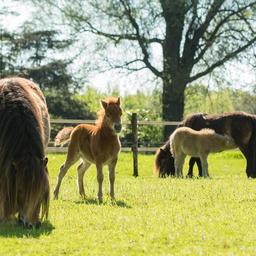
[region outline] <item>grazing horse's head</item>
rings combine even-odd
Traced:
[[[105,112],[105,122],[117,133],[119,133],[121,131],[122,127],[122,123],[121,118],[122,114],[122,110],[120,106],[120,99],[119,97],[117,98],[110,98],[107,100],[101,100],[101,104]]]
[[[169,140],[165,145],[158,149],[155,156],[155,174],[156,174],[160,177],[164,177],[175,174],[174,161],[174,159],[170,151],[170,145]]]

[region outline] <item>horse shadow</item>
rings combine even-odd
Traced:
[[[132,207],[122,200],[108,200],[104,201],[101,205],[104,206],[109,206],[109,205],[111,206],[123,208],[132,208]],[[77,204],[94,205],[99,205],[98,200],[95,198],[84,198],[86,199],[81,199],[77,201],[74,202]]]
[[[4,237],[9,238],[13,237],[20,238],[37,238],[41,236],[42,235],[50,235],[54,227],[50,222],[46,221],[44,221],[39,229],[32,228],[34,229],[25,228],[21,226],[18,225],[16,221],[12,220],[13,221],[9,221],[2,223],[0,223],[0,237]]]

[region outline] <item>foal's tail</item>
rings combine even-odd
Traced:
[[[69,142],[70,138],[70,136],[74,128],[75,127],[64,127],[63,129],[59,131],[55,138],[55,142],[54,143],[56,147],[56,145],[60,145],[62,146],[67,143]]]

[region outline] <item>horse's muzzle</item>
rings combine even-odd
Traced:
[[[116,124],[114,124],[114,128],[117,133],[121,132],[122,126],[122,124],[120,123]]]

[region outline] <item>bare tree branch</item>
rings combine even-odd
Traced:
[[[253,45],[256,41],[256,37],[255,37],[248,42],[248,43],[241,47],[240,47],[234,51],[226,55],[225,57],[213,64],[209,67],[203,71],[198,73],[197,74],[193,76],[188,79],[188,82],[191,82],[201,77],[210,73],[211,72],[216,68],[222,65],[231,59],[237,56],[238,54],[242,52],[246,49]]]
[[[150,62],[150,57],[147,48],[148,48],[147,44],[148,43],[144,41],[141,35],[139,26],[135,19],[132,15],[132,13],[131,9],[129,5],[126,1],[122,0],[120,0],[120,1],[124,8],[126,12],[125,13],[130,21],[135,30],[137,39],[143,55],[144,56],[143,60],[145,64],[156,76],[160,77],[163,74],[155,68]]]

